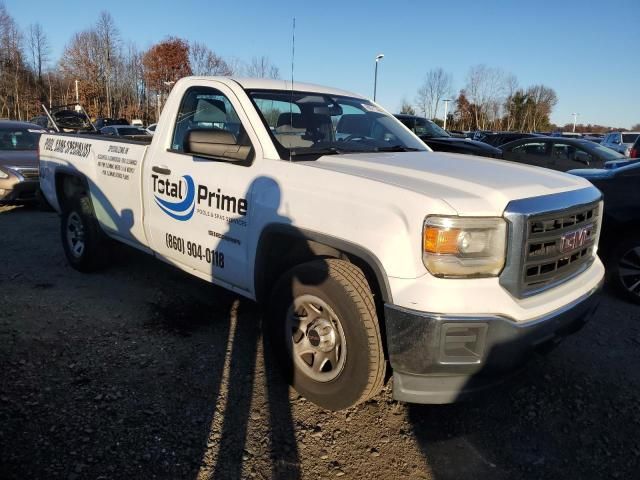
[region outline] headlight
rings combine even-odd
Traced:
[[[499,275],[505,263],[507,226],[504,218],[492,217],[453,217],[431,216],[426,218],[423,228],[423,263],[432,275],[440,277],[489,277]]]
[[[5,172],[1,167],[0,170],[0,179],[5,179],[9,178],[9,174]]]

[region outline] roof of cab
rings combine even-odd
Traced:
[[[291,90],[291,82],[287,80],[279,79],[249,78],[237,77],[188,77],[193,80],[212,80],[227,81],[231,80],[236,82],[243,88],[247,90],[257,89],[258,90],[283,90],[287,91]],[[365,99],[367,97],[347,91],[319,85],[294,81],[293,86],[294,91],[310,92],[333,95],[347,96]]]

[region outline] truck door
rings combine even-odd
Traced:
[[[253,288],[248,276],[247,244],[251,203],[251,188],[255,173],[252,165],[262,154],[257,138],[235,94],[225,85],[211,80],[210,86],[185,88],[178,111],[171,120],[171,128],[162,127],[155,135],[165,135],[166,142],[159,142],[145,163],[144,186],[147,234],[151,239],[152,247],[158,255],[187,269],[196,269],[202,276],[247,290]],[[213,133],[216,137],[237,144],[206,155],[188,153],[197,149],[186,140]],[[245,160],[238,161],[238,155],[232,152],[249,152]],[[163,122],[170,120],[163,116]]]

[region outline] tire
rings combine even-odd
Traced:
[[[623,241],[616,246],[610,260],[610,269],[611,279],[618,292],[626,299],[636,303],[640,304],[640,233],[635,235]]]
[[[69,264],[75,269],[81,272],[92,272],[102,269],[107,265],[109,258],[109,250],[106,238],[97,221],[90,198],[85,195],[78,195],[71,199],[61,215],[61,238],[64,251]]]
[[[299,265],[289,270],[277,283],[271,295],[269,332],[271,345],[279,359],[287,380],[301,394],[320,407],[331,410],[340,410],[368,400],[377,394],[383,387],[385,375],[385,363],[380,328],[371,291],[363,272],[357,267],[343,260],[323,259]]]

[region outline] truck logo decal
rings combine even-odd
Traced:
[[[169,201],[159,197],[158,194],[154,195],[156,203],[161,209],[165,213],[176,220],[183,221],[189,220],[193,215],[195,208],[195,184],[191,176],[185,174],[182,178],[186,187],[186,193],[184,197],[182,192],[183,184],[182,180],[174,183],[167,180],[158,179],[157,175],[153,175],[154,187],[154,192],[162,193],[167,196],[182,199],[178,201]]]
[[[176,181],[169,178],[162,178],[152,173],[153,189],[155,202],[164,213],[177,220],[182,221],[190,220],[194,213],[222,220],[228,223],[236,223],[242,226],[246,226],[246,222],[241,218],[246,216],[249,208],[247,199],[226,194],[219,188],[210,188],[205,185],[197,185],[191,176],[185,175]],[[230,213],[232,215],[225,215],[216,211]],[[241,217],[231,217],[236,214]]]
[[[564,253],[570,251],[583,247],[591,238],[592,236],[593,225],[590,225],[563,235],[560,240],[560,252]]]

